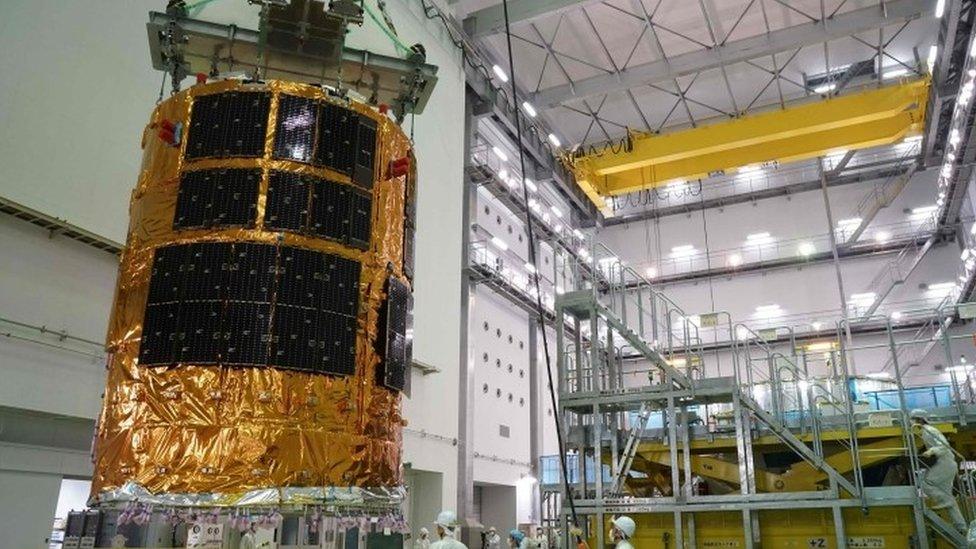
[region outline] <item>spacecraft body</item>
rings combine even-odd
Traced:
[[[134,502],[179,505],[313,504],[334,501],[396,505],[400,496],[401,396],[410,375],[415,170],[410,142],[395,123],[369,106],[334,96],[321,87],[280,81],[252,82],[226,80],[196,85],[159,103],[142,135],[143,163],[132,197],[127,245],[122,256],[108,338],[110,356],[104,401],[96,433],[92,503]]]

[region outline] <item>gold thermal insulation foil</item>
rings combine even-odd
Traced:
[[[319,87],[278,81],[255,83],[227,80],[196,85],[158,104],[142,136],[143,161],[130,206],[130,221],[107,338],[109,353],[107,384],[95,439],[92,499],[135,485],[152,494],[236,494],[283,487],[394,487],[400,484],[401,427],[400,391],[409,375],[409,328],[403,327],[405,302],[392,303],[391,288],[410,289],[412,274],[413,206],[415,169],[410,141],[386,115],[366,105],[333,96]]]

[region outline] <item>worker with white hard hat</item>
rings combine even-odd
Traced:
[[[417,540],[415,540],[414,549],[429,549],[430,545],[431,545],[429,537],[429,531],[426,527],[420,528],[420,534]]]
[[[636,529],[636,524],[634,520],[626,516],[621,516],[613,519],[610,535],[614,544],[617,549],[635,549],[630,540],[633,538]]]
[[[446,510],[439,513],[435,521],[435,524],[439,540],[430,545],[430,549],[467,549],[466,545],[456,539],[456,537],[459,526],[457,518],[454,512]]]
[[[499,549],[501,542],[501,538],[494,526],[493,526],[488,529],[486,537],[486,545],[487,549]]]
[[[912,423],[920,428],[920,435],[926,448],[921,457],[935,459],[935,463],[929,467],[922,477],[921,482],[922,491],[930,501],[932,509],[937,510],[946,509],[953,526],[964,533],[967,529],[967,523],[959,508],[958,503],[953,493],[953,486],[958,470],[958,464],[955,459],[954,452],[945,436],[936,428],[928,423],[928,413],[924,410],[916,409],[911,411],[910,416]]]

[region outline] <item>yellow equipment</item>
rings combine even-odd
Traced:
[[[568,159],[578,184],[599,208],[606,210],[605,198],[665,184],[672,181],[703,177],[748,165],[790,162],[824,155],[832,151],[860,149],[895,143],[922,130],[930,81],[924,78],[881,88],[876,88],[694,128],[656,135],[631,131],[628,146],[619,152],[606,151]]]

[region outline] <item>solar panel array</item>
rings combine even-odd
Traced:
[[[319,371],[334,374],[352,374],[355,370],[355,345],[359,296],[360,263],[331,254],[287,246],[251,243],[222,243],[205,242],[161,247],[155,251],[140,350],[140,365],[164,366],[179,363],[245,365],[268,365],[291,369]]]
[[[231,169],[221,168],[184,172],[181,178],[173,225],[176,230],[232,226],[251,227],[255,226],[257,203],[261,174],[260,169]]]
[[[233,91],[196,97],[193,102],[185,156],[189,159],[216,157],[261,157],[264,153],[267,123],[272,95],[268,92],[249,92]]]
[[[329,102],[286,95],[282,95],[279,102],[273,157],[277,159],[291,160],[328,168],[350,177],[355,185],[368,190],[373,187],[377,132],[377,122],[352,110]]]
[[[409,378],[409,370],[412,360],[412,315],[413,301],[410,288],[391,275],[387,280],[386,289],[387,296],[380,311],[380,337],[377,343],[378,350],[383,359],[377,371],[378,383],[392,390],[403,391]]]
[[[143,366],[168,366],[180,363],[266,366],[346,375],[354,373],[359,295],[360,263],[339,256],[290,246],[242,242],[201,242],[160,247],[155,251],[139,356]],[[280,94],[271,157],[328,169],[347,176],[353,184],[277,169],[269,170],[262,228],[272,231],[285,231],[334,241],[363,250],[369,249],[372,220],[372,192],[375,176],[378,128],[377,121],[330,101]],[[185,159],[263,157],[272,94],[261,91],[233,91],[195,97],[188,127]],[[218,168],[187,171],[182,174],[173,223],[174,230],[256,226],[262,169]],[[379,385],[402,392],[408,383],[412,349],[412,296],[409,286],[391,276],[386,283],[387,296],[381,306],[376,349],[384,358],[377,371]],[[412,280],[414,228],[416,223],[415,183],[411,176],[407,183],[404,212],[403,271]]]
[[[372,201],[370,194],[348,185],[308,175],[303,175],[290,172],[272,171],[269,177],[269,184],[264,223],[269,230],[289,231],[334,240],[361,249],[368,249],[371,229]]]

